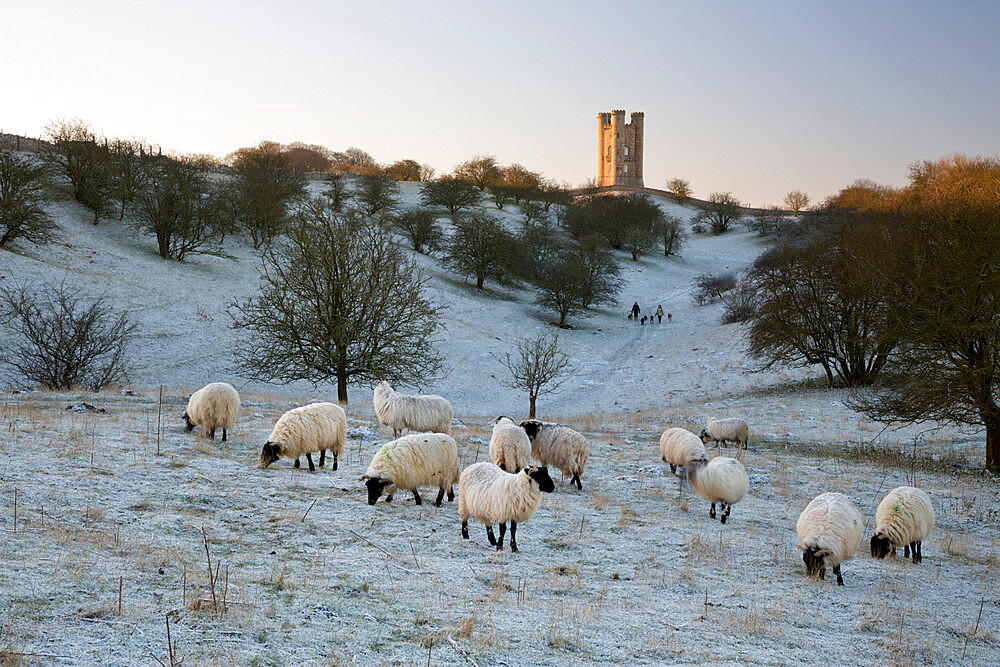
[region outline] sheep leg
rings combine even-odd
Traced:
[[[388,503],[392,502],[393,496],[394,495],[390,494],[386,496],[386,501],[384,501]]]
[[[676,473],[676,465],[672,463],[669,464],[672,475]]]
[[[517,525],[515,521],[512,520],[510,523],[510,546],[512,552],[519,552],[516,544],[516,529]]]
[[[422,504],[422,500],[416,488],[415,487],[412,491],[414,500],[416,505],[420,505]]]
[[[208,435],[209,439],[214,441],[215,432],[216,428],[212,428],[208,433]]]
[[[335,452],[333,455],[333,462],[331,468],[334,472],[338,470],[338,456]]]
[[[728,506],[724,503],[720,503],[720,520],[721,524],[725,524],[729,515]]]
[[[711,506],[709,514],[710,518],[715,519],[716,517],[716,503],[712,503]]]
[[[223,428],[222,438],[222,442],[226,442],[227,440],[227,429]]]
[[[453,486],[449,486],[449,488],[447,494],[447,500],[450,502],[454,500],[454,491]]]
[[[314,473],[316,469],[313,461],[311,457],[311,453],[306,453],[306,458],[308,462],[309,466],[309,471]]]
[[[294,468],[298,469],[299,467],[300,469],[300,458],[297,457],[295,460],[294,464]]]
[[[503,551],[503,544],[506,532],[506,523],[500,523],[499,526],[499,538],[496,547],[497,551]]]
[[[491,545],[496,545],[496,539],[494,534],[492,525],[486,525],[486,529],[489,541]]]
[[[320,456],[318,464],[318,467],[324,467],[325,465],[326,450],[325,448],[320,450]]]
[[[469,539],[468,526],[468,520],[466,519],[462,521],[462,529],[461,531],[463,539]]]
[[[574,479],[578,489],[582,491],[582,483],[580,479],[579,473],[574,473],[574,477],[570,480],[572,485]]]
[[[440,488],[436,500],[434,504],[437,508],[441,506],[445,491],[444,488]]]
[[[914,553],[913,564],[919,564],[922,560],[922,542],[918,541],[914,543]]]
[[[833,569],[834,574],[836,574],[837,580],[837,586],[843,586],[844,584],[843,578],[841,573],[840,564],[837,564]]]
[[[909,558],[910,556],[910,546],[911,545],[908,544],[904,545],[904,558]]]

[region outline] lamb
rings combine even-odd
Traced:
[[[528,466],[530,462],[531,446],[528,436],[511,417],[500,416],[495,419],[489,449],[490,458],[495,464],[508,473],[514,473]]]
[[[707,455],[702,440],[685,428],[670,428],[663,432],[660,439],[661,460],[669,465],[672,473],[676,472],[677,467],[687,467],[691,461]]]
[[[901,486],[888,493],[878,506],[876,514],[876,529],[870,541],[871,554],[874,558],[883,559],[891,552],[894,557],[898,546],[904,546],[904,557],[909,557],[912,550],[912,563],[919,564],[922,559],[922,540],[926,538],[935,522],[935,513],[929,497],[923,490],[910,486]]]
[[[578,490],[583,490],[580,476],[583,472],[589,457],[589,446],[583,435],[567,427],[553,423],[533,419],[522,422],[520,426],[527,435],[531,444],[531,456],[545,466],[555,466],[566,476],[571,475],[570,484],[576,483]]]
[[[733,441],[744,450],[747,448],[749,429],[747,422],[739,418],[730,418],[718,420],[709,417],[706,424],[706,428],[701,431],[699,435],[704,444],[713,439],[717,446],[720,442],[724,445],[729,441]]]
[[[819,495],[812,500],[801,514],[796,525],[800,549],[803,553],[803,559],[809,576],[817,575],[824,580],[827,567],[831,565],[839,586],[844,585],[840,567],[841,563],[851,559],[860,544],[863,528],[863,518],[854,503],[844,494],[833,492],[828,492]]]
[[[470,516],[486,525],[488,538],[491,545],[496,545],[497,551],[502,551],[507,522],[510,521],[510,550],[517,553],[516,534],[517,523],[526,521],[532,516],[540,505],[542,492],[551,493],[554,489],[554,484],[549,475],[546,467],[532,466],[516,473],[508,473],[490,462],[480,462],[470,466],[463,471],[459,479],[459,493],[458,512],[462,522],[462,539],[469,539],[468,520]],[[499,524],[500,540],[494,537],[493,524]]]
[[[213,382],[194,392],[189,399],[187,408],[182,417],[186,421],[185,431],[190,432],[197,426],[201,426],[212,441],[217,428],[222,428],[222,443],[227,441],[227,431],[233,427],[238,415],[240,404],[240,398],[235,388],[231,384],[223,382]]]
[[[459,478],[457,443],[450,435],[434,433],[421,433],[408,435],[384,444],[375,455],[362,479],[366,484],[368,491],[368,504],[374,506],[383,493],[387,494],[386,502],[390,502],[397,488],[412,491],[416,505],[421,505],[422,501],[417,487],[421,485],[436,486],[440,489],[434,506],[440,506],[447,489],[449,503],[454,499],[453,485]]]
[[[716,516],[716,503],[720,504],[721,523],[725,524],[731,512],[732,505],[740,501],[747,493],[749,486],[749,477],[742,463],[730,457],[715,457],[709,461],[703,452],[698,457],[691,460],[686,466],[688,481],[699,497],[711,503],[709,515],[713,520]]]
[[[325,466],[326,449],[329,449],[333,457],[332,470],[337,470],[339,455],[343,453],[346,436],[346,412],[337,404],[326,402],[320,402],[298,407],[287,411],[278,419],[267,441],[263,447],[258,468],[264,469],[282,457],[295,460],[294,468],[300,468],[299,457],[304,454],[309,464],[309,472],[316,472],[311,453],[320,452],[319,467]]]
[[[393,429],[393,438],[398,438],[404,429],[419,432],[433,432],[451,434],[452,409],[450,404],[446,399],[435,395],[408,395],[397,392],[384,379],[376,385],[373,395],[374,408],[380,423]]]

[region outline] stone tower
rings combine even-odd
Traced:
[[[599,157],[597,186],[626,185],[643,187],[642,167],[643,159],[643,128],[644,116],[643,112],[632,112],[629,121],[626,125],[624,109],[598,114],[598,141]]]

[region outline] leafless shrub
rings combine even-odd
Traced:
[[[698,277],[695,281],[696,288],[693,297],[696,304],[701,305],[705,305],[722,299],[724,293],[736,287],[737,281],[735,273],[731,272],[716,274],[705,274]]]

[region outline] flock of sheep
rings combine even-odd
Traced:
[[[398,489],[410,491],[417,505],[422,504],[419,486],[437,487],[436,506],[440,506],[446,493],[449,502],[455,498],[454,483],[459,485],[458,510],[463,538],[468,539],[468,518],[484,523],[490,544],[501,551],[509,523],[511,551],[517,552],[516,525],[531,518],[541,503],[541,494],[555,490],[547,466],[558,468],[582,491],[581,478],[589,456],[589,444],[580,433],[558,424],[531,419],[519,424],[509,417],[496,418],[489,447],[491,462],[474,463],[459,473],[457,443],[451,436],[452,410],[448,401],[440,396],[400,394],[383,380],[374,389],[374,407],[380,424],[393,430],[394,439],[380,447],[362,478],[368,490],[368,504],[373,505],[384,495],[389,503]],[[750,485],[745,466],[735,458],[707,455],[705,443],[732,443],[745,452],[749,436],[749,425],[740,418],[719,419],[709,419],[699,436],[683,428],[668,428],[660,438],[661,459],[674,472],[680,467],[697,496],[710,503],[709,516],[726,523],[733,506],[745,497]],[[852,558],[862,540],[863,518],[852,500],[840,493],[828,492],[815,497],[799,516],[796,528],[808,575],[823,579],[829,566],[842,586],[841,564]],[[297,469],[304,455],[311,471],[316,471],[312,454],[319,453],[319,466],[324,467],[327,450],[332,456],[332,470],[336,470],[346,441],[346,413],[337,403],[321,402],[290,409],[279,417],[261,452],[259,468],[265,468],[281,458],[292,460]],[[934,510],[925,491],[905,485],[887,493],[876,511],[876,528],[870,543],[872,557],[884,558],[902,547],[915,564],[922,560],[921,544],[935,523]],[[219,428],[224,442],[239,412],[239,395],[229,383],[216,382],[193,393],[183,416],[188,432],[199,426],[212,440]],[[499,538],[494,534],[493,525],[499,526]],[[399,437],[405,429],[415,433]]]

